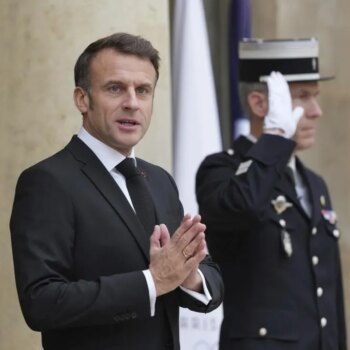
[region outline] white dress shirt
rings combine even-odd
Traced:
[[[125,159],[124,155],[89,134],[82,126],[77,136],[82,141],[91,149],[111,175],[123,193],[134,210],[131,198],[127,189],[125,177],[116,169],[116,166]],[[180,286],[181,289],[206,305],[210,302],[212,298],[206,284],[205,279],[201,271],[197,269],[202,279],[204,293],[199,293]],[[156,294],[156,290],[153,278],[149,269],[142,271],[145,277],[149,291],[151,316],[154,316],[155,312]],[[134,149],[133,148],[129,157],[135,159]]]

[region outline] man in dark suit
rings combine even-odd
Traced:
[[[209,251],[220,266],[225,286],[224,313],[220,339],[220,349],[251,350],[346,350],[346,342],[342,283],[338,241],[340,235],[326,184],[322,178],[307,168],[295,154],[311,147],[314,143],[316,125],[322,113],[317,100],[320,76],[318,69],[318,43],[315,39],[299,40],[252,40],[240,43],[240,73],[242,102],[250,118],[250,135],[239,137],[228,151],[208,156],[201,165],[197,174],[197,196],[202,217],[207,226],[207,239]]]
[[[62,151],[24,171],[18,181],[10,225],[17,287],[21,307],[27,323],[33,329],[42,332],[42,343],[45,350],[59,350],[179,349],[179,329],[178,320],[179,306],[202,312],[210,312],[220,304],[223,292],[221,277],[216,266],[207,254],[204,232],[205,228],[198,216],[183,215],[183,210],[174,181],[164,169],[134,157],[134,147],[146,133],[151,119],[154,91],[158,77],[159,54],[146,39],[123,33],[118,33],[96,41],[87,47],[76,62],[74,100],[83,117],[83,126],[79,132]]]

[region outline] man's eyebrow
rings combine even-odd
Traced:
[[[102,85],[105,86],[112,84],[117,84],[124,85],[126,84],[119,80],[109,80],[107,81]]]
[[[104,83],[103,86],[106,86],[114,84],[122,85],[124,86],[128,84],[122,81],[123,80],[119,80],[111,79],[113,80],[109,80]],[[152,88],[155,86],[150,82],[136,82],[135,85],[137,87],[147,87]]]
[[[148,87],[153,89],[154,85],[151,83],[139,83],[141,84],[137,84],[137,87]]]

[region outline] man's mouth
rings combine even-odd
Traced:
[[[125,126],[134,126],[140,124],[134,120],[118,120],[117,122],[122,125]]]

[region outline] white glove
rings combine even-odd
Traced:
[[[303,107],[296,107],[293,111],[292,106],[292,101],[288,84],[283,76],[280,72],[272,72],[267,79],[269,108],[268,112],[264,120],[264,129],[280,129],[284,132],[283,136],[286,138],[290,138],[294,136],[297,125],[304,112]]]

